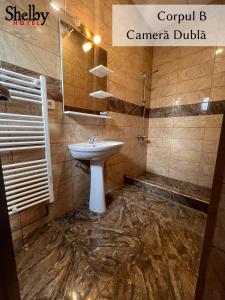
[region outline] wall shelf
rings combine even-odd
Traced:
[[[110,75],[113,71],[106,67],[102,65],[99,65],[95,67],[88,71],[92,74],[100,78],[102,78]]]
[[[95,92],[89,94],[89,95],[95,98],[102,99],[108,98],[113,96],[112,94],[104,91],[97,91]]]
[[[86,117],[102,118],[103,119],[112,119],[110,118],[112,117],[108,116],[93,114],[79,112],[69,111],[64,111],[64,114],[70,115],[74,115]]]

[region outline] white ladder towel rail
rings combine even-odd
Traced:
[[[15,151],[26,151],[38,149],[43,150],[45,157],[42,159],[9,164],[2,166],[9,214],[15,213],[43,202],[47,202],[52,203],[54,200],[52,174],[52,169],[49,134],[48,123],[47,95],[46,84],[46,80],[44,76],[37,78],[32,77],[0,68],[0,84],[9,89],[11,101],[29,103],[41,106],[41,115],[9,113],[0,112],[0,153]]]

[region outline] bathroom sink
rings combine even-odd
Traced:
[[[97,141],[99,142],[87,143],[83,143],[73,144],[67,145],[73,158],[84,160],[90,160],[91,180],[90,190],[89,209],[96,213],[101,213],[105,212],[106,208],[105,200],[104,181],[104,163],[107,158],[115,154],[120,150],[124,143],[120,141]]]
[[[99,141],[92,144],[88,143],[84,143],[72,144],[68,146],[72,156],[77,159],[88,160],[100,160],[105,159],[114,154],[117,153],[124,143],[119,141]]]

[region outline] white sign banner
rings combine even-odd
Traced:
[[[225,5],[141,5],[113,5],[113,29],[112,34],[113,46],[225,46]]]

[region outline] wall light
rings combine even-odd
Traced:
[[[223,52],[223,48],[219,48],[216,50],[216,54],[219,54]]]
[[[57,11],[61,10],[60,9],[54,2],[51,2],[51,4],[52,8],[53,8]]]
[[[101,36],[97,35],[94,35],[93,40],[94,43],[96,44],[100,44],[101,42]]]
[[[82,48],[84,52],[87,52],[91,50],[93,46],[94,45],[90,42],[86,42],[86,43],[82,45]]]

